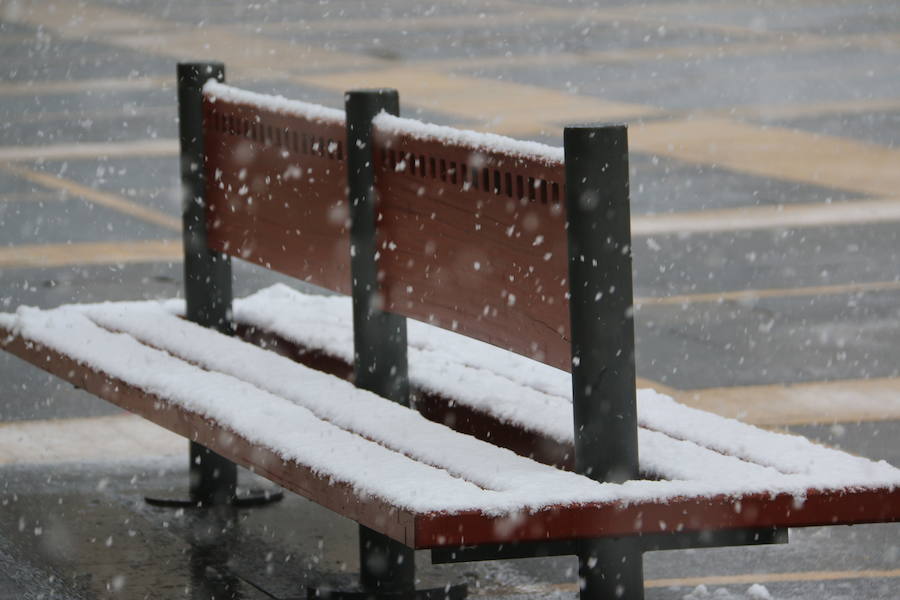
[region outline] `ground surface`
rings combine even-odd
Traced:
[[[900,271],[900,148],[900,9],[895,2],[755,2],[545,3],[510,0],[427,3],[292,2],[87,0],[83,2],[4,0],[0,13],[0,309],[76,301],[172,296],[181,290],[174,63],[179,59],[219,59],[226,63],[230,83],[340,107],[345,88],[397,86],[405,115],[559,144],[565,122],[628,121],[630,129],[639,376],[688,403],[770,426],[788,426],[862,454],[900,464]],[[277,507],[231,515],[181,515],[143,506],[140,495],[184,482],[183,446],[158,433],[129,446],[141,427],[111,416],[116,410],[4,355],[0,363],[0,598],[219,597],[231,590],[243,598],[292,597],[324,572],[355,568],[354,527],[292,496]],[[764,583],[775,598],[900,598],[900,529],[897,525],[794,531],[790,546],[648,554],[648,598],[681,599],[702,583],[742,598],[751,582]],[[487,563],[423,571],[430,579],[467,578],[489,597],[575,595],[571,559]],[[243,295],[273,280],[274,276],[239,265],[235,290]]]

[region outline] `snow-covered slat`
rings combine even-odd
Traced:
[[[265,111],[269,111],[287,116],[291,116],[310,121],[344,126],[345,118],[344,111],[315,104],[286,98],[280,95],[261,94],[221,83],[211,78],[203,87],[203,93],[210,102],[225,102],[253,106]]]
[[[111,332],[96,325],[83,312],[64,308],[46,311],[21,307],[15,316],[0,314],[0,325],[29,341],[73,357],[86,366],[137,387],[148,393],[213,420],[258,445],[272,449],[285,459],[301,462],[324,476],[351,484],[361,495],[372,494],[389,500],[400,506],[406,506],[405,498],[416,497],[415,507],[458,509],[476,506],[484,492],[473,484],[392,451],[320,419],[304,408],[229,375],[208,371],[143,344],[126,334]],[[364,394],[342,380],[325,375],[303,383],[308,394],[337,398],[349,391]]]
[[[420,141],[437,141],[443,144],[459,146],[467,148],[473,153],[492,154],[499,154],[521,159],[539,161],[549,166],[561,167],[564,163],[564,153],[562,148],[531,141],[521,140],[490,133],[467,130],[427,123],[417,120],[381,113],[372,120],[374,126],[382,138],[401,136],[407,136]]]
[[[409,372],[412,384],[422,390],[436,393],[523,428],[571,445],[573,441],[571,400],[564,395],[570,386],[568,374],[543,364],[417,321],[408,322]],[[241,322],[272,331],[308,348],[319,350],[348,362],[352,362],[353,340],[348,313],[350,307],[349,298],[334,296],[316,296],[299,293],[283,285],[277,285],[235,302],[235,316]],[[757,476],[753,464],[703,447],[689,440],[682,441],[640,428],[638,437],[642,471],[667,479],[726,481],[730,479],[743,480]]]
[[[568,373],[476,340],[416,321],[408,321],[410,379],[413,384],[529,430],[539,432],[561,442],[571,444],[573,439],[570,377]],[[652,430],[676,439],[690,441],[703,448],[790,474],[820,475],[829,478],[841,473],[850,479],[871,465],[871,461],[809,442],[803,437],[766,431],[744,423],[688,407],[650,389],[639,389],[638,394],[638,419],[642,432]],[[351,306],[348,297],[306,295],[283,285],[276,285],[235,302],[235,315],[239,321],[272,331],[299,344],[348,361],[352,358]],[[648,436],[641,434],[640,456],[643,470],[659,472],[670,478],[680,477],[672,470],[683,464],[680,458],[666,458],[666,451],[658,455],[643,448]],[[703,473],[691,473],[694,478],[703,479]]]
[[[427,420],[418,413],[369,394],[348,393],[339,399],[308,393],[305,382],[324,376],[284,357],[175,317],[155,303],[125,305],[119,304],[102,305],[86,312],[90,318],[103,327],[127,333],[140,341],[210,370],[226,373],[307,408],[320,418],[373,440],[385,446],[492,490],[533,490],[527,494],[537,499],[547,486],[567,485],[568,478],[560,477],[561,471],[532,461]],[[764,480],[779,474],[775,469],[762,467],[702,448],[691,442],[675,440],[663,434],[642,429],[640,439],[645,468],[668,479],[746,482],[751,479]]]
[[[102,327],[129,335],[141,342],[210,371],[223,373],[283,398],[310,411],[318,418],[371,440],[386,448],[447,471],[452,475],[472,482],[483,488],[498,491],[522,490],[535,498],[541,495],[540,489],[549,486],[579,486],[585,483],[582,478],[536,462],[470,436],[462,435],[443,425],[427,420],[417,412],[355,387],[347,382],[309,368],[282,356],[177,317],[153,304],[122,306],[112,304],[85,311],[89,318]]]

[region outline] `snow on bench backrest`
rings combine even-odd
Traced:
[[[206,155],[208,244],[211,249],[244,259],[341,293],[350,293],[349,227],[346,195],[344,112],[317,105],[249,92],[210,81],[204,88],[204,147]]]
[[[376,233],[383,309],[467,335],[566,370],[570,368],[567,251],[563,151],[559,148],[497,136],[432,125],[382,114],[374,122],[374,146],[377,199]],[[204,88],[204,140],[207,157],[209,247],[341,293],[350,293],[348,214],[346,201],[345,120],[340,110],[248,92],[210,81]]]

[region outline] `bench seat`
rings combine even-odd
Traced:
[[[639,390],[640,460],[645,479],[618,484],[600,483],[425,419],[424,415],[354,387],[351,383],[241,339],[228,337],[180,318],[182,300],[69,305],[51,310],[24,308],[0,316],[0,346],[84,389],[203,445],[285,487],[415,548],[614,536],[900,520],[900,469],[813,444],[803,438],[766,431],[684,406],[651,390]],[[504,425],[556,443],[562,451],[573,443],[569,374],[448,331],[409,321],[410,380],[414,387]],[[247,338],[285,340],[305,352],[349,364],[353,355],[349,297],[305,295],[280,284],[234,303],[234,317]]]

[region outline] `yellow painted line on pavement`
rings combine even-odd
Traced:
[[[673,61],[677,60],[692,61],[707,61],[735,57],[762,56],[787,52],[817,52],[824,49],[846,47],[837,39],[824,37],[820,38],[799,38],[787,40],[763,40],[751,42],[732,42],[725,44],[662,45],[578,53],[519,54],[470,58],[422,59],[408,64],[436,69],[484,69],[501,67],[568,66],[591,64],[627,64],[639,62]]]
[[[126,215],[175,231],[181,231],[181,220],[128,200],[112,193],[105,192],[50,174],[36,171],[7,163],[0,165],[0,169],[45,187],[63,191],[86,200],[95,204],[101,205]]]
[[[157,262],[181,262],[183,253],[181,239],[110,242],[81,242],[77,243],[0,246],[0,269],[39,268],[107,264],[144,263]]]
[[[307,21],[299,22],[285,21],[259,24],[237,25],[239,29],[257,31],[264,35],[295,33],[300,35],[315,26],[335,32],[420,31],[439,31],[463,29],[468,31],[513,29],[519,31],[528,26],[563,24],[577,25],[576,34],[587,28],[588,32],[597,25],[622,23],[643,25],[651,29],[654,35],[664,36],[666,31],[713,31],[733,37],[748,37],[764,39],[783,39],[791,34],[783,31],[763,31],[749,27],[697,20],[696,15],[732,10],[736,7],[718,2],[646,3],[630,6],[607,6],[589,9],[582,6],[567,8],[558,3],[526,4],[511,2],[492,2],[483,12],[464,14],[448,14],[407,17],[395,15],[388,19],[356,18],[349,17],[318,22],[314,26]],[[689,20],[671,18],[687,16]],[[660,34],[659,25],[664,26],[664,32]]]
[[[55,419],[35,421],[19,421],[0,423],[0,465],[90,462],[112,462],[133,459],[184,455],[187,448],[187,440],[138,416],[131,414],[88,418]]]
[[[757,425],[774,426],[821,423],[900,420],[900,379],[894,378],[871,379],[805,383],[711,388],[677,392],[673,395],[678,401],[696,408]]]
[[[225,62],[228,77],[241,76],[284,78],[291,69],[339,69],[376,67],[384,63],[381,59],[326,50],[317,45],[252,35],[236,34],[231,28],[223,26],[209,26],[199,29],[194,27],[147,33],[132,33],[101,37],[104,42],[140,51],[178,58],[189,56],[196,60],[216,60]]]
[[[900,49],[900,33],[894,32],[877,33],[873,32],[863,32],[849,36],[845,36],[848,45],[857,46],[861,48],[875,49],[882,51],[891,52]]]
[[[151,18],[136,11],[127,11],[91,2],[57,2],[42,0],[16,0],[13,8],[5,12],[4,17],[8,21],[38,26],[54,31],[63,37],[83,39],[107,32],[116,32],[124,30],[140,31],[146,28],[170,28],[174,25],[168,21]]]
[[[864,35],[820,35],[784,33],[751,41],[730,41],[724,43],[672,45],[661,44],[619,49],[576,53],[570,52],[533,54],[521,53],[512,55],[482,56],[475,58],[428,58],[416,59],[406,64],[416,67],[426,66],[433,69],[485,69],[501,67],[568,66],[590,64],[626,64],[640,62],[673,61],[678,60],[695,62],[790,53],[819,52],[830,49],[869,48],[892,50],[900,46],[900,36]],[[854,103],[863,106],[870,104],[877,110],[883,105],[877,98],[857,101],[833,102],[834,108],[821,114],[837,112],[842,104],[855,111]],[[779,71],[778,75],[788,78],[797,78],[799,73]],[[818,76],[826,78],[833,76],[833,70],[825,70]],[[797,105],[792,112],[812,105],[814,112],[816,104],[808,105]],[[887,108],[892,109],[896,107],[896,100],[885,103]],[[816,74],[804,73],[807,78]],[[720,111],[730,115],[732,111]],[[763,112],[768,107],[759,107]],[[707,113],[717,111],[701,111]]]
[[[812,203],[781,205],[768,205],[646,215],[636,215],[632,217],[632,235],[636,236],[705,233],[767,229],[786,229],[880,223],[900,221],[900,198],[886,198],[873,200],[859,200],[825,203]]]
[[[731,116],[764,119],[790,119],[813,118],[821,116],[833,115],[864,114],[876,112],[900,112],[900,98],[873,98],[848,101],[836,101],[814,102],[799,104],[767,105],[758,105],[738,107],[722,111],[720,116]]]
[[[60,202],[66,199],[64,195],[56,191],[31,191],[27,192],[0,192],[0,203],[14,203],[23,202],[27,203]]]
[[[636,379],[636,387],[639,389],[652,389],[660,393],[673,396],[680,391],[654,380],[652,380],[638,376]]]
[[[892,148],[841,138],[776,127],[764,127],[718,118],[699,118],[671,121],[659,121],[639,124],[630,128],[629,145],[634,150],[651,154],[670,156],[686,162],[719,165],[741,172],[808,184],[812,184],[879,196],[894,196],[900,188],[900,148]]]
[[[841,49],[852,47],[892,50],[900,45],[900,36],[892,33],[876,34],[821,35],[780,30],[758,30],[751,27],[696,21],[695,15],[741,9],[724,3],[666,3],[592,9],[527,5],[508,2],[491,5],[494,11],[475,14],[447,14],[424,17],[395,17],[388,20],[359,19],[347,18],[324,22],[320,25],[333,32],[422,31],[443,31],[464,28],[468,31],[493,31],[499,28],[519,29],[529,26],[556,23],[578,23],[588,30],[598,24],[624,22],[653,27],[659,38],[652,41],[659,45],[618,50],[578,53],[549,53],[537,55],[483,56],[477,58],[417,59],[413,64],[438,69],[509,66],[544,66],[599,62],[616,63],[659,60],[707,60],[726,57],[739,57],[789,52],[817,51],[830,48]],[[715,31],[729,35],[720,43],[683,45],[671,45],[656,25],[662,25],[665,31],[682,30],[690,31],[705,30]],[[308,21],[231,25],[233,31],[257,33],[263,35],[294,33],[301,36],[313,27]],[[693,19],[678,21],[671,18],[687,15]],[[749,38],[753,41],[734,41],[733,37]]]
[[[676,3],[642,3],[638,6],[607,6],[600,9],[586,9],[582,7],[571,9],[556,7],[548,3],[544,5],[494,1],[482,11],[463,14],[445,14],[426,16],[408,16],[394,15],[390,18],[381,19],[344,17],[339,19],[325,20],[316,23],[284,21],[232,26],[245,30],[253,30],[265,35],[295,32],[299,34],[313,27],[319,27],[330,32],[359,32],[384,30],[397,31],[438,31],[463,29],[467,31],[513,29],[521,30],[522,26],[562,23],[583,23],[585,27],[592,24],[628,21],[655,21],[684,11],[696,15],[697,11],[714,10],[720,7],[720,3],[683,3],[681,10]],[[673,23],[674,27],[692,26],[703,27],[702,23]]]
[[[900,281],[881,281],[844,284],[786,288],[755,289],[678,295],[659,297],[635,297],[635,303],[638,307],[658,305],[684,305],[700,303],[744,302],[748,303],[765,298],[777,298],[850,294],[857,294],[875,291],[891,291],[900,289]]]
[[[104,157],[111,158],[178,156],[179,151],[178,140],[170,139],[154,139],[148,140],[117,142],[83,142],[35,146],[0,146],[0,162],[43,160],[89,159]]]
[[[869,579],[887,579],[900,577],[900,569],[864,569],[862,570],[822,571],[810,571],[779,573],[758,573],[677,578],[666,578],[654,579],[647,582],[648,587],[695,587],[699,585],[735,585],[740,584],[792,582],[809,581],[827,581]]]
[[[77,80],[30,81],[21,83],[7,82],[0,82],[0,96],[44,95],[89,92],[93,93],[105,91],[139,91],[172,89],[174,85],[174,77],[154,77],[149,78],[126,78],[116,79],[108,78]]]
[[[650,588],[679,587],[692,588],[702,585],[745,585],[788,582],[817,582],[868,579],[890,579],[900,577],[900,569],[861,569],[863,570],[821,571],[808,571],[777,573],[756,573],[670,578],[647,579],[644,583],[645,587]],[[539,583],[518,586],[482,587],[475,591],[474,595],[481,596],[512,595],[529,595],[577,592],[579,588],[577,583],[543,584]]]
[[[234,30],[245,32],[253,31],[263,35],[271,35],[295,33],[301,35],[313,28],[321,28],[330,32],[347,32],[408,31],[412,32],[456,30],[463,28],[469,31],[475,31],[483,29],[514,28],[551,22],[567,22],[577,20],[577,14],[561,14],[557,11],[534,5],[526,8],[519,6],[519,12],[487,12],[468,14],[447,14],[424,17],[393,17],[388,19],[358,18],[345,18],[322,22],[314,25],[307,21],[299,22],[285,21],[264,23],[238,24],[229,26]]]
[[[287,68],[303,67],[314,68],[361,68],[381,62],[377,59],[323,50],[319,45],[297,43],[250,34],[237,34],[229,27],[210,25],[180,24],[147,16],[135,10],[124,10],[93,3],[77,2],[49,2],[45,0],[18,0],[16,11],[11,11],[8,20],[46,28],[65,38],[80,40],[88,39],[183,60],[188,56],[192,60],[217,60],[225,62],[229,72],[271,76],[278,76]]]
[[[63,120],[69,125],[76,123],[92,127],[103,121],[117,121],[116,126],[121,125],[123,120],[145,117],[158,116],[168,120],[176,110],[170,106],[138,106],[126,104],[115,108],[95,111],[79,110],[50,111],[42,112],[24,112],[11,116],[6,122],[11,123],[22,124],[27,123],[32,124]]]

